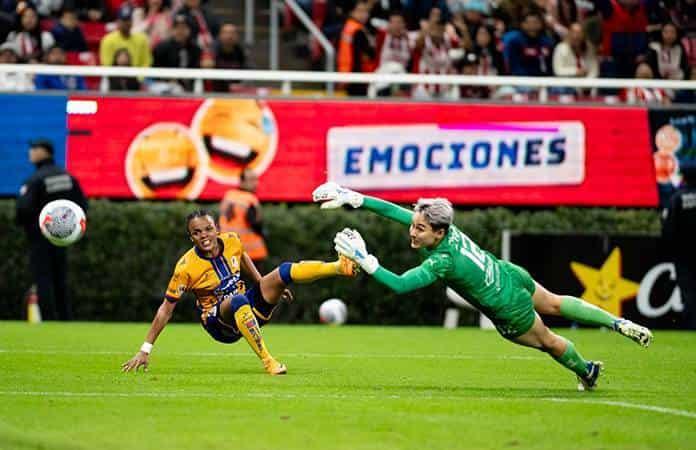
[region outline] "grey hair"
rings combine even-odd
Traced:
[[[423,215],[426,220],[433,228],[435,230],[443,229],[448,230],[450,225],[452,224],[454,212],[451,202],[444,198],[420,198],[414,206],[415,212],[423,214]]]

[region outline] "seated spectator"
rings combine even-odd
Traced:
[[[690,68],[696,66],[696,1],[692,0],[676,0],[675,4],[670,11],[670,19],[677,27],[683,35],[681,42],[687,54]]]
[[[473,42],[479,28],[486,25],[486,21],[490,15],[491,11],[490,5],[487,0],[458,0],[455,2],[449,2],[450,8],[452,15],[452,23],[461,42],[461,47],[469,50],[473,50]]]
[[[368,2],[362,0],[358,0],[351,12],[342,30],[338,46],[337,57],[337,66],[338,72],[348,73],[353,72],[373,72],[376,65],[376,56],[375,39],[365,25],[368,20],[370,12],[370,6]],[[367,92],[367,85],[363,83],[350,83],[345,87],[349,96],[365,96]]]
[[[80,29],[76,11],[66,6],[61,12],[60,19],[54,26],[51,31],[57,45],[67,51],[83,52],[88,50],[86,41],[81,29]]]
[[[408,70],[412,58],[413,46],[407,34],[406,24],[404,16],[399,11],[394,11],[390,13],[386,32],[378,42],[378,69],[388,63],[392,63],[400,65],[404,73]]]
[[[464,52],[463,56],[457,59],[454,64],[457,71],[463,75],[478,75],[479,65],[480,67],[479,56],[474,52]],[[489,98],[490,94],[490,88],[486,86],[474,85],[461,85],[459,88],[459,97],[469,99],[482,99]]]
[[[602,55],[611,59],[611,63],[614,73],[606,74],[622,78],[629,78],[633,77],[635,65],[648,49],[648,36],[647,32],[656,0],[593,0],[602,17],[602,40],[601,49]]]
[[[201,59],[201,50],[191,37],[191,28],[188,17],[182,14],[176,14],[173,19],[172,37],[158,44],[153,53],[154,67],[184,68],[199,68]],[[186,90],[191,92],[193,85],[193,80],[173,80]]]
[[[651,88],[636,87],[624,89],[621,95],[622,100],[629,102],[632,101],[643,104],[667,104],[671,103],[671,97],[670,92],[660,88]],[[635,73],[635,79],[654,79],[654,74],[652,68],[647,62],[641,62],[636,66]]]
[[[134,77],[119,76],[121,77],[109,77],[108,81],[109,83],[109,91],[138,91],[141,87],[141,83]],[[112,65],[118,67],[131,67],[132,63],[130,54],[126,48],[121,48],[115,53]]]
[[[109,18],[109,17],[105,0],[64,0],[64,6],[72,9],[76,11],[78,16],[78,19],[84,22],[106,22]]]
[[[689,75],[689,66],[686,53],[679,41],[678,29],[673,23],[665,23],[662,28],[660,41],[651,43],[647,56],[647,62],[650,64],[654,74],[658,77],[664,79],[682,80]]]
[[[0,72],[0,91],[19,92],[30,91],[34,90],[34,84],[31,75],[22,73],[8,72]],[[19,61],[19,52],[14,43],[6,42],[0,45],[0,64],[17,64]]]
[[[553,71],[556,76],[569,77],[581,77],[596,78],[599,73],[599,66],[597,56],[594,47],[586,38],[582,26],[578,23],[574,23],[568,28],[568,32],[564,40],[557,45],[553,53]]]
[[[82,76],[62,75],[37,74],[34,80],[35,86],[37,90],[86,90],[85,80]],[[46,52],[44,59],[44,63],[52,65],[66,65],[66,55],[64,50],[58,46],[54,46]]]
[[[51,48],[55,42],[51,33],[40,29],[39,16],[33,4],[26,2],[20,2],[17,6],[17,17],[18,21],[15,26],[15,30],[8,35],[6,41],[14,43],[19,51],[20,60],[37,63],[42,59],[44,52]]]
[[[473,51],[477,56],[478,64],[477,75],[501,75],[505,74],[505,68],[502,54],[497,48],[492,29],[486,26],[482,26],[478,28],[475,37]]]
[[[131,32],[132,22],[132,9],[129,4],[124,4],[119,10],[117,20],[117,29],[107,34],[100,43],[100,47],[99,52],[101,64],[107,66],[112,64],[117,50],[123,48],[127,49],[132,58],[132,63],[134,67],[149,67],[152,63],[152,55],[147,37],[144,33],[136,32]]]
[[[175,14],[183,14],[187,16],[192,27],[191,32],[192,38],[206,56],[212,55],[213,50],[214,36],[217,36],[219,32],[219,23],[211,11],[203,4],[201,0],[184,0],[183,5]]]
[[[537,10],[528,10],[522,15],[521,30],[514,30],[507,33],[503,36],[505,62],[511,75],[518,76],[551,76],[551,57],[553,42],[544,32],[544,22],[541,13]]]
[[[149,37],[150,45],[153,49],[161,42],[169,38],[171,34],[172,19],[169,0],[147,0],[145,8],[135,8],[133,15],[133,23],[132,32],[144,32]]]
[[[416,72],[420,74],[437,75],[454,74],[454,67],[449,53],[453,46],[451,41],[446,38],[444,24],[439,19],[439,14],[434,12],[428,22],[423,24],[421,31],[416,41],[415,52],[420,55],[416,68]],[[445,85],[426,85],[422,84],[415,86],[413,94],[416,98],[449,97],[458,89]]]
[[[571,25],[579,21],[579,14],[577,5],[575,0],[550,0],[548,3],[545,17],[546,23],[551,31],[560,39],[565,39]]]
[[[239,35],[236,26],[227,22],[221,26],[219,35],[215,47],[215,68],[226,69],[246,69],[247,67],[245,52],[239,43]],[[231,88],[239,82],[232,80],[213,80],[212,85],[213,91],[220,92],[230,92]]]
[[[431,12],[435,8],[442,12],[442,19],[446,21],[449,20],[450,13],[447,0],[419,0],[415,1],[411,0],[403,1],[404,13],[407,23],[407,28],[410,30],[419,30],[424,22],[429,20]]]

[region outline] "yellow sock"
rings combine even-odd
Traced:
[[[342,274],[340,263],[339,261],[330,262],[316,261],[300,261],[291,265],[290,274],[294,282],[301,283],[308,283],[319,279],[331,277]]]
[[[233,314],[238,328],[250,346],[260,359],[265,360],[271,357],[264,343],[258,323],[249,305],[243,305]]]

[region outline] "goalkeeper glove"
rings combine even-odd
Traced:
[[[317,187],[313,192],[313,201],[321,203],[321,209],[333,209],[348,204],[354,208],[358,208],[363,204],[364,196],[358,192],[342,187],[334,182],[327,182]]]
[[[337,233],[334,239],[335,247],[336,251],[359,264],[364,271],[369,274],[373,274],[379,267],[379,263],[376,257],[367,252],[365,243],[359,232],[347,228],[342,231]]]

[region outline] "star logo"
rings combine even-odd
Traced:
[[[571,269],[586,289],[581,296],[585,300],[617,316],[621,316],[622,303],[636,296],[640,285],[621,276],[621,250],[615,247],[601,268],[597,269],[578,262],[571,262]]]

